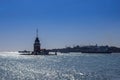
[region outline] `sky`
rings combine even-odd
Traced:
[[[36,30],[38,27],[39,31],[39,36],[41,43],[41,47],[44,48],[48,49],[57,48],[61,48],[69,46],[82,45],[80,46],[87,45],[93,45],[97,44],[100,45],[104,45],[115,46],[120,47],[120,0],[0,0],[0,51],[8,51],[29,50],[33,50],[33,45],[36,35]]]

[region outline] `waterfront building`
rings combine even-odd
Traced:
[[[41,50],[40,46],[41,46],[40,42],[38,37],[37,37],[34,44],[34,52],[40,52]]]
[[[43,49],[41,49],[41,45],[38,35],[38,28],[36,31],[36,37],[33,47],[34,45],[34,51],[33,49],[32,55],[48,55],[49,52],[47,50]]]
[[[34,45],[34,50],[32,54],[35,55],[37,55],[41,53],[41,45],[38,35],[38,28],[36,31],[36,37],[33,47]]]

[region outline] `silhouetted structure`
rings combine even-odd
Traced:
[[[36,55],[40,54],[41,52],[41,46],[38,36],[38,29],[36,32],[36,37],[34,45],[34,50],[33,54]]]
[[[41,45],[38,35],[38,30],[37,28],[36,34],[36,38],[34,44],[34,52],[33,50],[32,55],[48,55],[49,52],[47,50],[43,49],[41,49]]]
[[[110,47],[106,45],[107,46],[100,46],[94,45],[84,46],[80,46],[78,45],[73,47],[69,47],[58,49],[52,49],[48,51],[53,52],[57,52],[66,53],[75,52],[88,53],[101,53],[106,54],[115,53],[119,53],[120,52],[120,48],[114,47]]]

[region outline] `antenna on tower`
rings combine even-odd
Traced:
[[[38,37],[38,29],[36,29],[36,37]]]

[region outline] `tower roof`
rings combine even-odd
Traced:
[[[36,37],[35,42],[40,42],[38,37]]]
[[[36,37],[35,42],[41,42],[39,40],[38,33],[38,29],[36,29]]]

